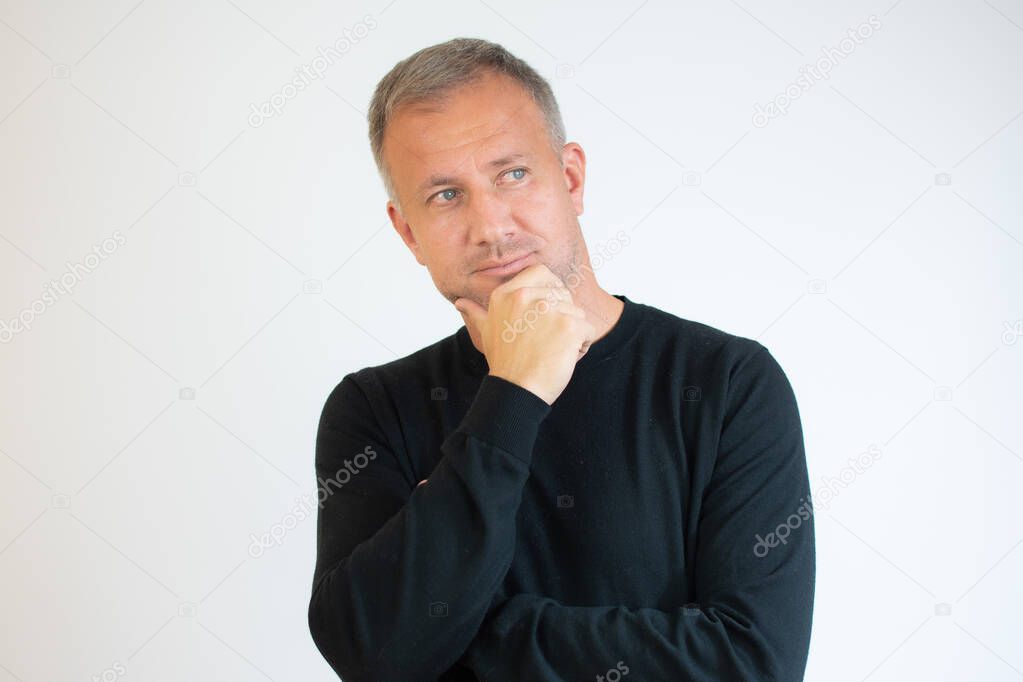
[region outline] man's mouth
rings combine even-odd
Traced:
[[[498,276],[517,273],[532,263],[534,253],[532,252],[509,261],[507,260],[502,263],[493,264],[489,267],[483,267],[475,271],[475,274],[491,275]]]

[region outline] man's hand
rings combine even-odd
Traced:
[[[574,371],[575,364],[595,339],[596,328],[586,320],[585,312],[574,303],[569,288],[544,264],[535,264],[521,271],[511,279],[497,286],[491,293],[488,310],[468,298],[457,298],[455,305],[473,336],[480,339],[491,374],[507,380],[529,390],[549,404],[553,403],[567,385]]]

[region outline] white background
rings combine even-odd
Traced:
[[[833,499],[817,508],[818,584],[807,680],[1017,680],[1023,677],[1023,428],[1020,393],[1023,376],[1023,77],[1023,6],[1012,0],[840,2],[451,2],[275,3],[255,0],[39,2],[0,1],[0,323],[30,317],[31,329],[6,334],[0,347],[0,682],[89,679],[162,680],[330,680],[333,674],[314,648],[305,621],[314,557],[315,521],[305,518],[256,558],[249,553],[251,538],[284,521],[313,490],[314,432],[323,400],[345,373],[402,356],[453,332],[463,323],[389,226],[363,118],[374,85],[394,63],[422,47],[461,35],[495,40],[535,66],[554,86],[570,136],[588,152],[584,231],[591,251],[624,229],[632,242],[597,272],[604,289],[765,343],[785,369],[799,399],[815,500],[831,482]],[[754,106],[765,105],[872,14],[881,26],[765,126],[753,126]],[[269,100],[325,47],[368,20],[376,26],[263,125],[250,125],[251,106]],[[65,295],[42,306],[43,289],[116,233],[124,240]],[[852,476],[848,460],[871,449],[878,455]]]

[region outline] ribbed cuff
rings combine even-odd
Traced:
[[[487,374],[482,380],[474,400],[457,430],[466,432],[481,440],[512,454],[529,463],[540,424],[551,410],[551,406],[531,391],[503,378]]]

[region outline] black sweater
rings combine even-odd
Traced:
[[[759,343],[617,296],[625,304],[620,319],[577,363],[570,383],[552,406],[519,385],[488,374],[486,359],[473,345],[465,328],[404,358],[346,375],[327,398],[319,423],[315,460],[319,497],[317,556],[309,612],[310,631],[320,652],[345,682],[632,680],[647,682],[695,680],[800,680],[807,660],[814,594],[815,544],[808,475],[797,403],[787,377],[769,351]]]

